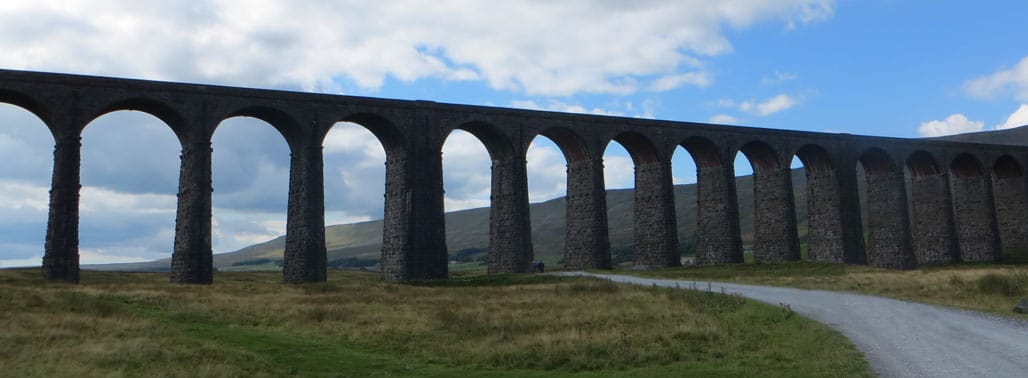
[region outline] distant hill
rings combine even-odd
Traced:
[[[382,241],[382,226],[380,220],[328,226],[326,230],[326,243],[330,265],[343,266],[371,266],[379,259]],[[488,230],[489,208],[480,208],[446,213],[447,245],[452,259],[472,260],[483,258],[488,246]],[[566,200],[562,197],[543,202],[531,204],[532,234],[535,256],[554,264],[561,258],[564,244]],[[633,189],[608,190],[607,196],[609,233],[612,251],[616,258],[631,250],[633,230]],[[281,264],[285,236],[265,242],[249,246],[234,252],[214,255],[214,266],[222,270],[255,268],[274,269]],[[694,245],[696,218],[696,186],[689,184],[674,187],[679,240],[682,246]],[[943,137],[938,139],[983,143],[1028,145],[1028,126],[1013,129],[965,134]],[[752,240],[753,198],[752,176],[737,177],[737,189],[743,244],[748,245]],[[801,242],[805,239],[807,220],[805,175],[802,169],[793,170],[793,179],[798,226]],[[91,269],[114,270],[165,271],[170,268],[170,258],[141,263],[95,265],[86,267]]]

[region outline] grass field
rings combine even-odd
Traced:
[[[81,285],[43,283],[37,270],[0,270],[0,371],[7,376],[426,376],[648,376],[871,376],[861,354],[842,336],[787,309],[759,304],[733,296],[658,288],[622,286],[599,280],[530,275],[462,277],[444,281],[406,285],[381,283],[373,273],[331,271],[328,284],[280,285],[281,273],[257,272],[217,273],[214,286],[171,286],[165,274],[83,272]]]
[[[1012,309],[1019,299],[1028,296],[1028,264],[962,264],[923,266],[916,270],[904,271],[879,269],[863,266],[801,262],[780,264],[742,264],[677,268],[649,271],[618,269],[618,273],[650,277],[746,283],[765,285],[852,292],[982,311],[1028,319],[1028,315],[1012,313]]]

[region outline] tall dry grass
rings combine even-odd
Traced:
[[[624,272],[646,276],[761,284],[766,285],[853,292],[982,311],[1018,317],[1028,316],[1014,313],[1012,309],[1019,299],[1028,295],[1028,264],[960,264],[925,266],[917,270],[900,271],[848,265],[798,262],[772,265],[766,264],[744,264],[703,267],[689,267],[646,272]]]
[[[597,280],[530,276],[475,277],[414,285],[386,284],[367,274],[333,272],[325,284],[281,285],[279,273],[220,273],[212,286],[169,286],[166,275],[84,272],[82,285],[42,284],[36,271],[0,271],[0,370],[13,376],[279,376],[283,375],[426,376],[481,375],[547,376],[567,374],[637,376],[695,373],[706,375],[744,375],[772,371],[788,375],[811,376],[869,375],[860,354],[841,336],[786,309],[756,304],[736,297],[680,290],[630,287]]]

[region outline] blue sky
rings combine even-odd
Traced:
[[[101,1],[4,1],[0,8],[0,68],[88,74],[498,106],[911,138],[1028,125],[1028,32],[1023,28],[1028,2],[1018,1],[763,0],[595,1],[262,1],[198,0],[183,2],[105,0]],[[83,133],[82,262],[138,261],[171,256],[179,148],[170,130],[152,116],[122,111],[95,120]],[[275,130],[258,120],[229,119],[214,136],[214,250],[225,253],[284,233],[289,150]],[[53,140],[40,122],[19,108],[0,104],[0,181],[0,266],[38,265],[42,254]],[[371,134],[356,125],[339,125],[326,140],[326,217],[329,224],[379,218],[381,212],[384,153]],[[443,147],[447,210],[489,205],[489,165],[485,149],[468,134],[454,133]],[[564,159],[552,144],[542,139],[528,151],[531,200],[538,201],[564,195]],[[632,163],[620,147],[612,143],[605,157],[607,188],[632,187]],[[672,160],[676,183],[694,182],[694,166],[682,150]],[[749,165],[740,157],[737,172],[746,174]]]

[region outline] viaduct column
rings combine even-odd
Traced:
[[[697,263],[704,265],[712,265],[728,263],[743,263],[743,252],[741,241],[734,172],[732,168],[723,164],[716,166],[703,166],[697,163]]]
[[[957,231],[961,260],[967,262],[988,262],[997,261],[1001,255],[999,245],[996,215],[991,186],[985,174],[973,175],[962,175],[955,172],[951,180],[953,199],[953,208]]]
[[[913,254],[911,243],[910,224],[906,198],[906,189],[904,184],[903,173],[894,171],[875,173],[868,171],[866,176],[867,180],[868,224],[868,261],[873,266],[894,269],[912,269],[916,267],[916,259]]]
[[[385,281],[398,282],[418,280],[444,279],[448,277],[448,257],[445,236],[444,195],[442,169],[441,143],[439,133],[439,116],[431,109],[419,104],[412,109],[410,132],[402,145],[387,146],[385,202],[383,225],[382,275]]]
[[[756,169],[754,173],[755,208],[754,225],[754,261],[760,263],[774,263],[786,261],[795,261],[800,259],[798,238],[796,232],[795,210],[791,179],[791,173],[789,168],[768,167],[763,169]]]
[[[64,281],[76,283],[79,281],[79,237],[78,239],[81,144],[79,128],[73,126],[72,131],[66,130],[57,132],[54,154],[54,161],[49,204],[49,211],[45,244],[45,252],[42,264],[44,279],[52,281]]]
[[[841,240],[843,251],[843,262],[847,264],[866,265],[868,261],[863,230],[863,226],[857,173],[856,168],[857,160],[842,160],[842,164],[837,168],[836,178],[838,198],[838,208],[841,233]]]
[[[1006,251],[1023,256],[1028,256],[1028,220],[1028,187],[1024,178],[1018,170],[1016,175],[1003,176],[999,174],[993,175],[993,186],[995,195],[996,215],[1000,233],[1002,248]]]
[[[841,263],[845,262],[845,250],[839,194],[838,182],[835,171],[831,169],[818,169],[809,165],[805,170],[806,172],[808,192],[807,198],[808,218],[808,257],[811,261]]]
[[[612,265],[607,220],[606,197],[602,160],[583,159],[568,162],[567,177],[566,235],[565,242],[564,268],[568,270],[598,269],[610,269]]]
[[[194,132],[183,145],[181,159],[174,247],[170,277],[171,283],[186,284],[209,284],[213,282],[211,234],[212,204],[211,143],[203,132]]]
[[[530,217],[527,184],[527,168],[524,150],[493,161],[490,218],[490,245],[488,274],[530,272],[531,262],[534,257],[530,226]]]
[[[670,163],[658,160],[637,162],[635,167],[634,230],[634,267],[640,269],[675,266],[680,265],[672,181],[670,173]]]
[[[955,226],[952,209],[948,175],[943,173],[925,174],[914,173],[910,180],[911,191],[912,237],[913,248],[919,264],[949,263],[957,260],[958,254]]]
[[[288,203],[287,230],[284,255],[283,283],[322,282],[326,280],[327,256],[325,244],[323,166],[322,145],[318,142],[306,140],[300,145],[292,146]]]

